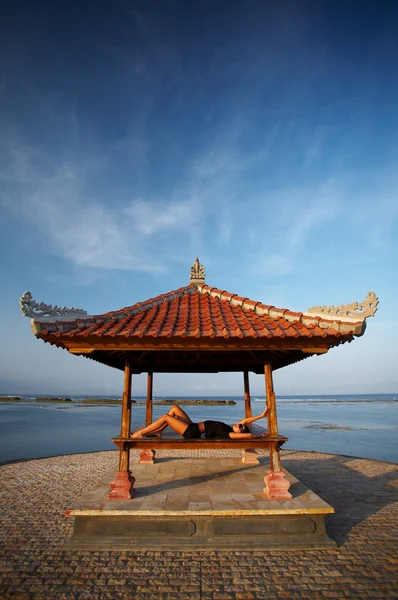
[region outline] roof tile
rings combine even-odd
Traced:
[[[150,299],[119,310],[91,317],[86,323],[80,320],[68,323],[51,323],[52,327],[42,331],[42,335],[50,335],[74,337],[103,336],[115,338],[122,336],[127,338],[134,337],[142,338],[147,337],[162,338],[178,337],[207,338],[263,338],[268,339],[329,337],[341,338],[340,326],[345,335],[353,334],[356,323],[323,319],[318,316],[311,317],[302,313],[267,305],[224,291],[203,284],[199,286],[188,286]]]

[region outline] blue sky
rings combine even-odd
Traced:
[[[189,269],[197,253],[206,269],[206,283],[275,306],[304,311],[314,305],[362,301],[370,289],[380,297],[379,309],[362,339],[274,373],[278,394],[378,393],[398,391],[397,358],[398,320],[397,302],[398,130],[398,8],[389,2],[182,2],[114,1],[76,3],[14,2],[3,9],[0,31],[0,193],[1,301],[0,393],[87,394],[119,394],[123,386],[123,374],[35,340],[17,302],[27,289],[38,302],[84,308],[90,314],[101,314],[189,284]],[[155,377],[154,394],[241,394],[241,374],[163,376]],[[252,394],[264,394],[263,378],[251,377]],[[144,394],[145,377],[135,377],[132,393]]]

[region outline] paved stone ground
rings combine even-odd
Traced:
[[[340,545],[334,550],[306,550],[287,552],[157,552],[103,551],[93,552],[63,549],[63,543],[72,534],[73,520],[64,516],[64,512],[90,487],[94,486],[111,469],[117,465],[117,451],[58,457],[11,464],[0,467],[0,521],[1,531],[0,564],[0,598],[27,599],[91,599],[164,600],[168,599],[213,600],[352,598],[398,598],[398,465],[334,455],[287,450],[282,452],[283,464],[288,470],[335,508],[337,514],[327,517],[329,533]],[[219,451],[220,458],[233,455],[234,451]]]
[[[153,517],[163,511],[189,512],[197,515],[214,512],[238,513],[240,511],[247,513],[254,511],[267,514],[271,511],[278,511],[292,514],[296,512],[317,511],[322,514],[332,513],[331,507],[291,474],[286,472],[286,477],[290,483],[293,496],[291,500],[272,500],[266,498],[263,491],[265,486],[264,478],[269,467],[269,455],[258,456],[258,464],[242,463],[241,456],[216,458],[209,456],[181,457],[177,451],[177,456],[157,458],[154,464],[133,464],[133,470],[136,480],[134,484],[135,494],[133,499],[125,500],[108,499],[110,484],[116,475],[113,467],[99,485],[88,490],[71,509],[76,511],[81,516],[82,512],[95,511],[104,515],[110,511],[114,514],[131,512],[137,515],[150,513]]]

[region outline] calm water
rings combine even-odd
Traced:
[[[333,453],[390,461],[398,463],[398,394],[394,395],[278,397],[277,402],[279,432],[289,438],[284,448]],[[111,449],[116,449],[109,439],[119,434],[121,406],[97,406],[83,405],[76,402],[68,404],[46,403],[24,401],[17,403],[0,402],[0,462]],[[212,419],[233,423],[245,416],[243,399],[232,398],[238,403],[234,406],[183,406],[194,421]],[[132,427],[142,424],[145,419],[145,405],[132,406]],[[252,398],[253,414],[261,412],[266,400]],[[167,406],[154,406],[154,419],[167,410]]]

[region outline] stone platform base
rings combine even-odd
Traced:
[[[74,533],[65,546],[72,548],[91,549],[194,550],[290,550],[304,548],[334,548],[335,544],[326,533],[325,516],[335,511],[289,472],[283,471],[290,484],[291,500],[269,500],[263,494],[264,478],[268,469],[268,459],[260,457],[260,465],[243,465],[238,458],[183,458],[173,457],[161,459],[155,464],[134,464],[136,496],[130,500],[111,500],[107,498],[110,482],[114,477],[114,471],[105,477],[98,487],[86,493],[67,514],[75,518]]]
[[[306,548],[333,548],[337,545],[327,536],[325,529],[324,516],[320,515],[274,516],[262,516],[238,515],[234,516],[214,515],[176,515],[167,517],[151,516],[132,517],[128,516],[100,517],[86,516],[76,517],[74,533],[72,537],[65,545],[70,548],[93,549],[169,550],[173,549],[181,551],[202,550],[292,550]]]

